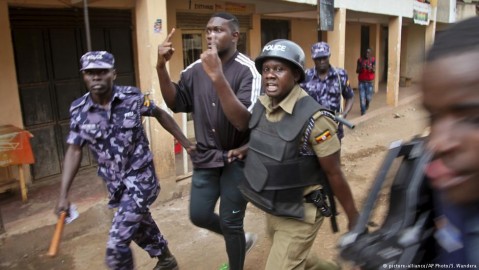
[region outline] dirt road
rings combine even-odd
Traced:
[[[5,237],[0,240],[0,269],[66,269],[89,270],[105,269],[104,262],[104,250],[112,213],[105,205],[105,199],[88,209],[84,209],[80,217],[73,223],[65,227],[60,253],[56,258],[46,258],[45,254],[53,231],[53,225],[41,226],[34,230]],[[343,167],[359,206],[367,195],[370,186],[389,144],[398,139],[409,140],[413,135],[421,133],[425,125],[425,115],[417,102],[396,109],[394,112],[388,112],[359,125],[353,130],[346,131],[346,136],[343,142],[342,159]],[[152,212],[162,231],[170,242],[170,248],[177,258],[182,270],[215,270],[226,261],[223,238],[205,230],[194,227],[188,220],[188,196],[164,203],[153,204]],[[264,214],[252,206],[249,206],[245,222],[245,230],[259,233],[259,241],[246,260],[245,270],[258,270],[263,268],[268,253],[269,245],[264,233]],[[346,221],[344,215],[340,213],[339,218],[341,233],[332,236],[328,219],[324,224],[314,246],[316,252],[326,258],[333,259],[336,255],[336,244],[340,234],[345,232]],[[132,243],[137,270],[152,269],[157,261],[150,258]],[[379,219],[384,210],[383,206],[379,213]]]

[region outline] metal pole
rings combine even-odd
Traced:
[[[86,37],[87,47],[88,51],[92,51],[91,44],[90,27],[89,23],[88,4],[88,0],[83,0],[84,6],[84,17],[85,25]]]

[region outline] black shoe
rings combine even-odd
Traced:
[[[155,270],[179,270],[178,265],[176,260],[169,250],[168,247],[165,247],[162,254],[161,255],[156,258],[158,258],[158,262],[154,268],[152,269]]]
[[[369,108],[369,103],[371,102],[367,101],[366,102],[366,110],[370,109]]]

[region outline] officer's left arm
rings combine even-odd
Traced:
[[[180,143],[187,151],[190,155],[195,149],[196,151],[196,146],[189,141],[183,133],[176,122],[173,117],[169,115],[166,111],[156,106],[152,110],[152,114],[157,120],[161,125],[164,128],[177,139]]]
[[[335,196],[339,201],[347,215],[349,223],[347,228],[352,229],[356,222],[359,214],[354,201],[350,187],[342,171],[340,161],[340,144],[336,132],[336,124],[330,119],[324,116],[322,116],[317,119],[309,140],[318,158],[319,163],[322,169],[325,173],[329,184]]]
[[[344,87],[342,87],[342,93],[341,93],[345,101],[345,103],[342,115],[343,119],[344,117],[345,119],[351,110],[354,103],[354,93],[350,85],[350,84],[346,70],[344,70],[344,73],[342,77],[341,75],[341,83],[342,83]]]

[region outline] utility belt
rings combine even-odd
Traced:
[[[331,208],[328,203],[327,201],[327,197],[324,190],[323,189],[319,189],[312,192],[305,196],[305,201],[308,203],[313,203],[317,207],[323,217],[331,217],[332,213]]]

